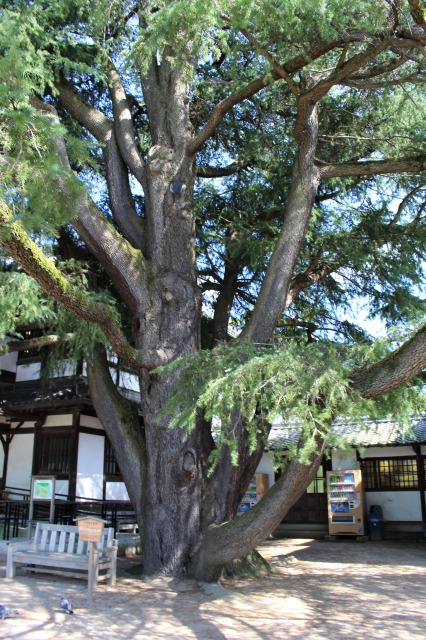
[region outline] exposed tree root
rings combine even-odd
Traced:
[[[263,577],[273,572],[273,568],[261,555],[257,550],[254,550],[245,556],[224,565],[221,577],[223,579],[248,578]]]

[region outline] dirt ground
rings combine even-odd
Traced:
[[[119,560],[119,578],[115,587],[99,585],[92,607],[87,604],[86,585],[78,580],[60,579],[42,574],[26,575],[20,572],[14,581],[6,580],[4,564],[0,564],[0,603],[18,609],[20,615],[0,622],[0,639],[52,640],[66,637],[72,640],[163,639],[240,640],[266,640],[294,638],[310,640],[361,638],[365,640],[426,639],[426,542],[389,541],[361,543],[348,539],[331,542],[309,540],[284,539],[266,541],[258,550],[274,564],[275,573],[265,578],[215,585],[201,585],[191,580],[178,582],[162,578],[141,581],[137,576],[139,563],[138,557]],[[59,611],[59,596],[63,592],[75,608],[75,615],[65,615]]]

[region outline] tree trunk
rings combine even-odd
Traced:
[[[170,429],[168,416],[161,415],[161,406],[173,387],[174,379],[170,378],[166,380],[144,380],[142,388],[147,455],[146,478],[143,503],[144,523],[143,533],[144,547],[144,571],[149,574],[160,572],[180,577],[187,573],[193,548],[199,543],[202,535],[201,510],[204,490],[205,462],[203,454],[202,429],[197,429],[186,439],[181,429]]]
[[[142,503],[145,481],[146,455],[145,443],[142,420],[138,414],[136,405],[122,396],[117,390],[111,377],[105,351],[99,347],[87,361],[90,394],[98,416],[111,442],[131,500],[135,510],[140,532],[143,528],[143,512]]]
[[[210,581],[219,579],[223,566],[236,558],[244,556],[264,540],[278,525],[289,510],[303,493],[308,485],[313,479],[320,464],[324,453],[324,442],[318,442],[318,451],[312,458],[310,465],[304,465],[295,460],[290,463],[283,475],[254,507],[241,516],[217,526],[210,526],[204,535],[203,540],[194,557],[192,567],[193,573],[198,579]]]

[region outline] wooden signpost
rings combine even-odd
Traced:
[[[88,588],[88,601],[90,605],[93,601],[93,596],[94,588],[97,583],[98,561],[98,551],[97,544],[101,541],[104,527],[106,521],[100,518],[93,516],[81,516],[76,518],[79,531],[79,539],[84,542],[88,542],[89,550]]]
[[[31,485],[30,498],[28,522],[28,536],[31,540],[32,524],[33,524],[34,504],[36,502],[50,502],[49,522],[54,523],[55,505],[55,484],[56,480],[55,476],[31,476]]]

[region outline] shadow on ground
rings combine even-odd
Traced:
[[[140,558],[122,560],[117,587],[99,586],[93,606],[87,604],[85,584],[75,580],[67,580],[39,574],[19,574],[15,581],[5,580],[4,565],[0,566],[0,603],[20,609],[20,616],[0,622],[0,637],[30,640],[50,640],[66,636],[72,640],[115,640],[127,638],[160,640],[179,638],[209,640],[272,640],[286,638],[337,640],[356,636],[378,640],[401,639],[424,639],[426,635],[426,595],[424,587],[426,576],[426,544],[400,541],[361,544],[354,541],[336,542],[284,540],[268,540],[259,549],[273,564],[274,572],[271,576],[257,580],[230,581],[223,585],[201,585],[191,580],[177,582],[163,578],[144,580],[138,579]],[[76,613],[72,617],[62,613],[58,609],[60,593],[65,593],[72,603]]]

